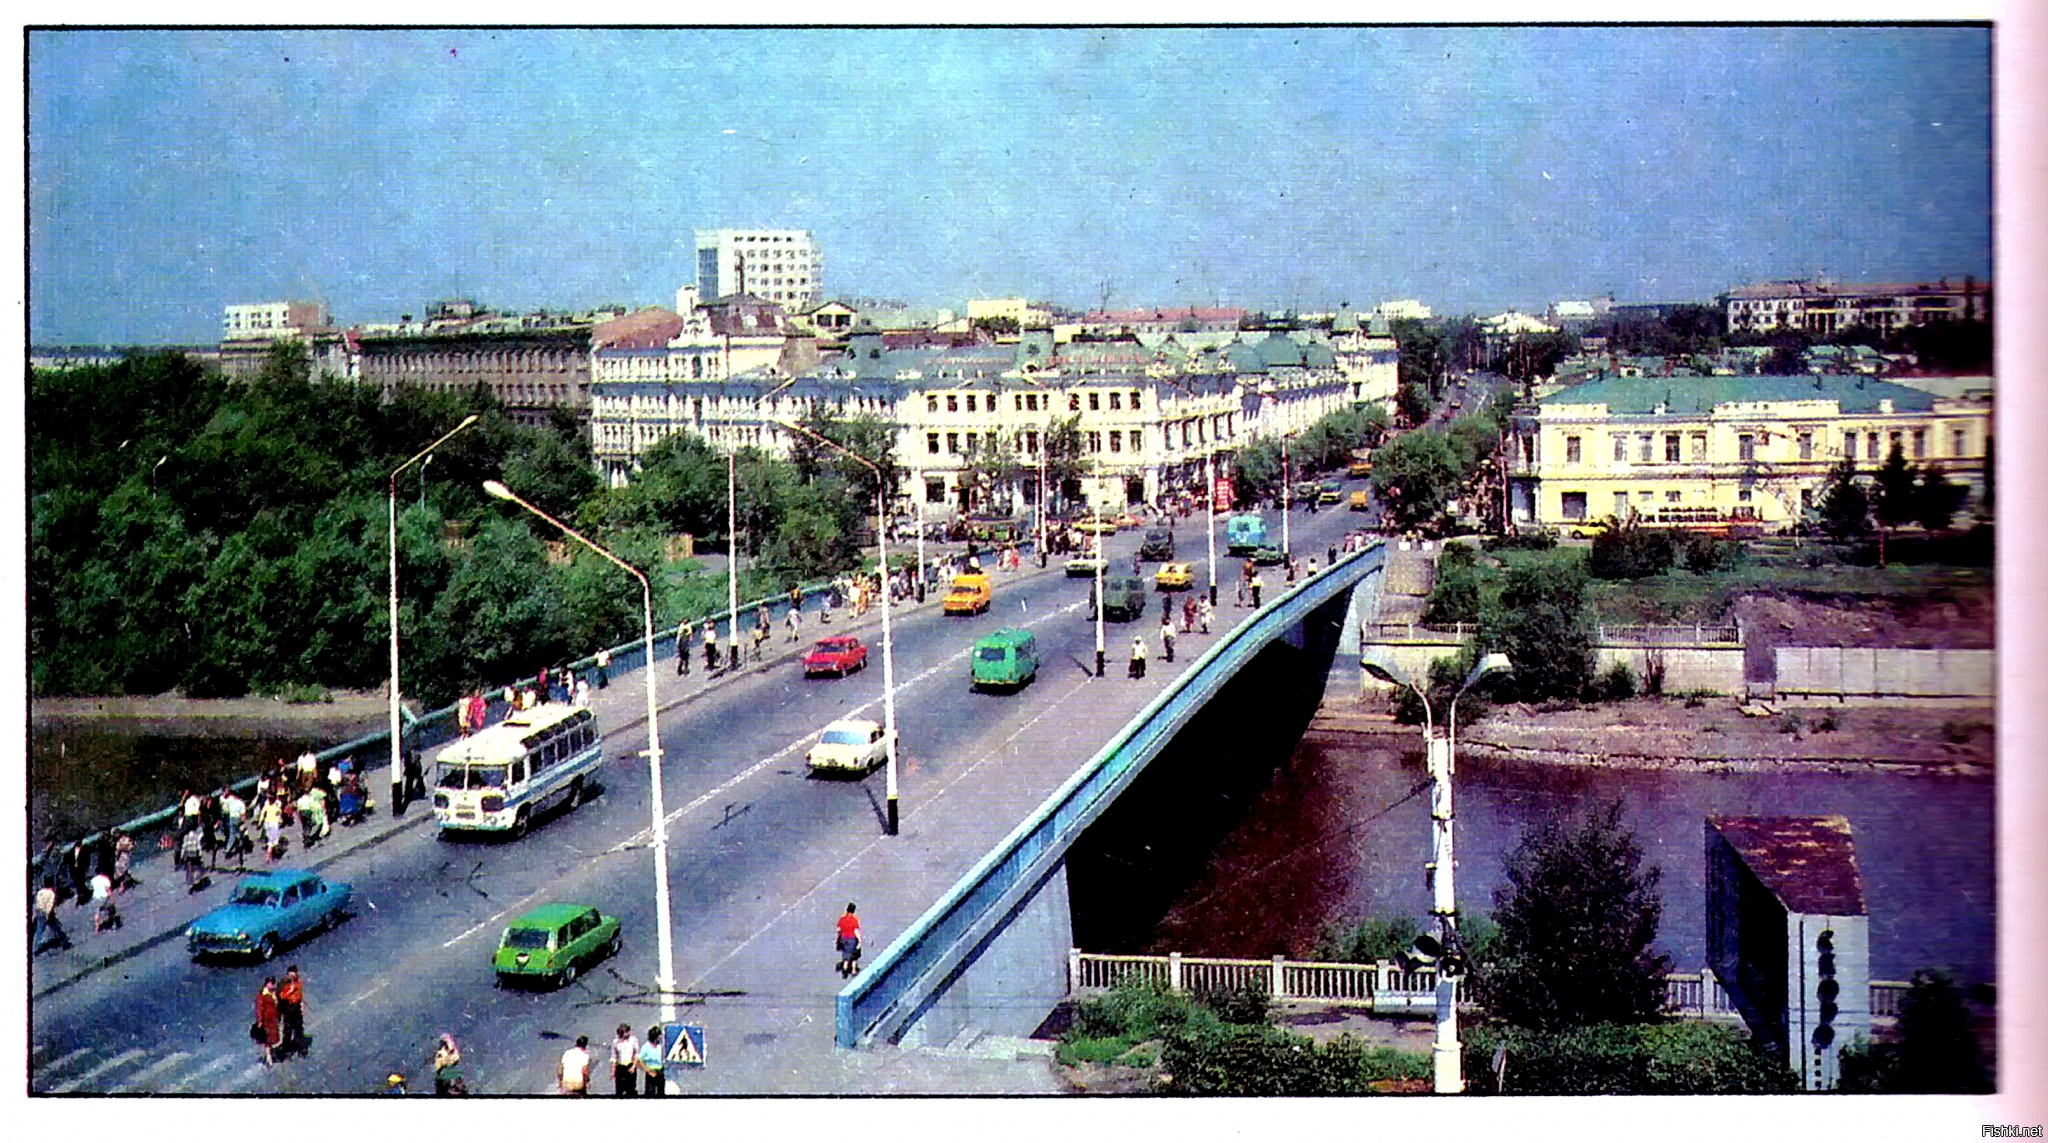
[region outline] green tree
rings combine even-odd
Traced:
[[[1896,1042],[1884,1044],[1854,1043],[1843,1049],[1838,1090],[1851,1093],[1980,1094],[1994,1090],[1967,1009],[1952,977],[1942,970],[1923,969],[1915,972],[1900,1011]]]
[[[1573,552],[1561,551],[1547,556],[1521,559],[1511,564],[1504,577],[1498,607],[1483,613],[1479,641],[1486,648],[1507,654],[1514,673],[1494,686],[1505,697],[1529,701],[1582,698],[1593,682],[1594,664],[1589,615],[1590,589],[1583,559]]]
[[[1658,868],[1644,868],[1641,845],[1622,825],[1619,801],[1576,820],[1554,819],[1527,832],[1506,861],[1506,883],[1495,892],[1493,917],[1501,932],[1494,966],[1478,981],[1481,1001],[1491,1015],[1511,1025],[1550,1031],[1595,1024],[1655,1022],[1663,1011],[1668,958],[1650,951],[1661,916]]]
[[[1079,412],[1069,417],[1052,421],[1046,431],[1043,445],[1046,484],[1050,495],[1064,501],[1068,494],[1067,490],[1078,482],[1086,470]]]
[[[1919,469],[1913,493],[1913,519],[1931,532],[1949,528],[1968,495],[1967,487],[1949,480],[1940,469],[1930,466]]]
[[[1437,565],[1435,580],[1427,600],[1423,619],[1425,623],[1437,625],[1478,622],[1481,614],[1481,579],[1476,553],[1468,544],[1446,544]]]
[[[1462,474],[1446,437],[1440,432],[1421,430],[1402,434],[1378,448],[1373,455],[1373,480],[1375,496],[1385,505],[1389,522],[1403,530],[1431,525],[1443,515],[1448,500],[1454,495]]]
[[[1404,380],[1398,384],[1396,395],[1396,409],[1403,423],[1409,426],[1420,426],[1429,419],[1432,409],[1431,399],[1426,385],[1410,380]]]
[[[963,459],[957,480],[966,504],[976,511],[988,511],[998,492],[1014,484],[1022,469],[1014,451],[994,433],[981,434]]]
[[[1855,540],[1868,534],[1870,526],[1870,496],[1858,479],[1853,459],[1845,456],[1830,472],[1817,506],[1818,525],[1826,535],[1839,541]]]

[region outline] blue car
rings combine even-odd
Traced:
[[[346,916],[351,898],[350,885],[326,881],[309,870],[274,870],[248,876],[239,881],[228,903],[201,916],[188,928],[188,947],[195,960],[209,956],[253,955],[259,961],[269,960],[283,946],[309,934],[332,927]]]

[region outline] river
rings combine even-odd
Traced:
[[[1656,945],[1681,971],[1698,971],[1704,959],[1704,819],[1711,814],[1844,814],[1850,821],[1869,914],[1872,979],[1904,980],[1918,967],[1946,966],[1965,982],[1995,981],[1995,780],[1902,773],[1848,776],[1817,773],[1743,774],[1587,769],[1538,764],[1494,763],[1465,758],[1457,774],[1458,896],[1465,910],[1489,913],[1506,857],[1527,829],[1555,816],[1621,800],[1624,825],[1635,832],[1648,864],[1661,868],[1662,919]],[[1430,904],[1422,866],[1429,852],[1428,796],[1418,740],[1311,732],[1140,951],[1257,958],[1311,953],[1322,925],[1375,915],[1424,917]]]

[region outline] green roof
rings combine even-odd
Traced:
[[[541,905],[513,920],[507,927],[522,928],[541,928],[554,929],[590,910],[592,906],[561,903]]]
[[[1274,333],[1258,344],[1257,350],[1262,361],[1269,367],[1301,366],[1304,362],[1302,347],[1284,333]]]
[[[1606,404],[1611,415],[1653,414],[1661,403],[1671,415],[1702,415],[1722,404],[1744,402],[1778,402],[1835,399],[1844,414],[1876,414],[1881,400],[1890,399],[1896,412],[1930,412],[1935,396],[1928,392],[1885,381],[1845,375],[1824,374],[1799,376],[1772,375],[1700,377],[1611,377],[1571,386],[1544,399],[1542,405]]]
[[[1033,636],[1029,631],[1019,628],[1002,628],[981,637],[975,641],[974,647],[999,646],[1016,646],[1031,640]]]

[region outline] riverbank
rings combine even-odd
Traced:
[[[1491,708],[1458,728],[1460,758],[1586,767],[1721,772],[1796,770],[1833,773],[1912,771],[1981,778],[1995,772],[1995,713],[1989,703],[1924,706],[1866,705],[1789,707],[1748,705],[1726,698],[1687,700],[1659,697],[1556,710],[1517,704]],[[1374,701],[1355,702],[1327,699],[1308,732],[1324,740],[1418,734],[1416,727],[1393,722]]]
[[[251,696],[228,699],[196,699],[169,693],[155,696],[73,696],[39,697],[31,699],[31,722],[34,729],[85,726],[110,734],[310,734],[337,727],[373,728],[388,717],[388,702],[382,690],[329,692],[329,701],[289,703],[279,699]]]

